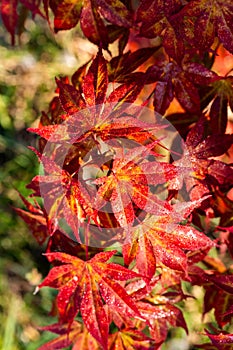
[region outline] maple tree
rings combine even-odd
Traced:
[[[55,95],[47,112],[43,112],[38,127],[28,129],[39,136],[38,149],[33,149],[41,165],[41,171],[28,186],[35,204],[21,196],[27,210],[15,209],[30,228],[38,243],[45,246],[45,256],[51,264],[51,270],[37,288],[50,287],[59,290],[53,306],[59,322],[40,329],[56,333],[58,337],[41,346],[40,350],[64,348],[70,346],[74,349],[159,349],[166,340],[170,327],[182,327],[188,334],[188,330],[181,306],[183,301],[192,296],[184,293],[183,284],[202,286],[205,292],[203,314],[214,308],[216,324],[206,326],[205,335],[209,337],[209,342],[195,345],[198,349],[233,349],[233,337],[228,328],[233,315],[233,277],[230,259],[233,254],[233,201],[229,194],[233,185],[232,149],[233,135],[227,132],[229,116],[233,111],[233,80],[231,72],[223,76],[213,69],[219,48],[223,48],[233,55],[233,5],[231,0],[167,0],[114,1],[110,0],[37,0],[1,0],[2,20],[14,43],[16,34],[22,31],[19,11],[26,10],[47,20],[52,31],[69,30],[79,24],[84,36],[98,47],[98,51],[91,61],[78,68],[71,78],[65,77],[57,78]],[[137,40],[139,46],[132,52],[129,46]],[[214,250],[219,255],[215,258],[210,254]]]

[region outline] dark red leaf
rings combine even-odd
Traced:
[[[126,76],[134,71],[139,67],[153,55],[160,47],[160,46],[156,47],[155,47],[139,49],[131,53],[130,51],[127,52],[118,56],[112,58],[108,64],[108,69],[109,77],[110,81],[125,82],[125,76]]]
[[[233,294],[233,275],[209,275],[211,276],[207,276],[207,280],[212,282],[218,287],[222,289],[228,293]]]
[[[101,15],[111,23],[116,25],[121,26],[128,28],[130,28],[132,24],[132,20],[130,11],[127,8],[124,4],[124,3],[119,0],[96,0],[97,6],[99,6],[99,11]]]
[[[177,28],[179,24],[179,19],[178,21],[176,20],[177,21],[172,21],[172,24],[168,22],[165,31],[163,35],[163,45],[168,55],[175,59],[179,63],[183,58],[184,53],[185,49],[184,44],[182,39],[183,39],[177,32],[176,28]]]
[[[219,7],[221,11],[218,16],[216,22],[217,29],[218,33],[218,36],[220,40],[223,44],[226,49],[230,52],[233,53],[233,47],[232,43],[233,37],[233,31],[232,18],[231,14],[233,10],[232,2],[228,0],[227,2],[220,3]]]
[[[211,129],[213,134],[224,134],[226,130],[228,115],[227,109],[228,105],[228,101],[226,97],[224,96],[217,96],[214,100],[211,106],[210,113],[210,123]]]
[[[101,104],[105,102],[105,98],[108,85],[108,81],[107,68],[106,62],[100,49],[98,53],[93,61],[89,69],[87,74],[84,78],[82,87],[85,99],[88,106],[92,106]]]
[[[123,55],[123,53],[129,39],[130,31],[128,28],[123,28],[123,30],[122,34],[119,39],[118,46],[118,48],[119,54]]]
[[[220,333],[217,335],[212,334],[207,331],[206,332],[206,333],[214,345],[216,345],[218,349],[223,350],[225,345],[232,344],[233,342],[233,334],[229,334],[224,332]]]
[[[68,324],[62,324],[58,323],[56,324],[52,324],[47,326],[39,327],[37,328],[40,330],[48,331],[53,333],[61,335],[66,334],[67,334],[69,326]],[[77,332],[81,330],[81,324],[76,321],[74,321],[70,327],[70,330],[74,330],[74,328]]]
[[[81,12],[82,6],[82,1],[80,0],[75,1],[71,0],[50,0],[50,6],[54,14],[54,29],[56,33],[60,30],[65,30],[70,29],[76,26],[79,20]]]
[[[183,72],[181,72],[174,80],[174,88],[175,94],[182,107],[189,112],[194,113],[199,111],[200,105],[200,100],[199,95],[197,90],[191,81],[188,80]]]
[[[81,88],[82,83],[83,79],[86,74],[87,66],[89,65],[90,61],[89,61],[82,66],[78,68],[72,76],[71,81],[72,79],[72,83],[77,89],[80,88]]]
[[[59,97],[61,102],[62,108],[63,106],[64,111],[70,115],[72,115],[79,112],[80,109],[85,107],[85,104],[81,96],[80,92],[71,85],[67,84],[65,84],[60,80],[56,79],[56,82],[59,89]]]
[[[231,14],[233,10],[233,6],[231,0],[223,1],[225,0],[219,0],[213,5],[211,0],[195,0],[190,2],[185,8],[185,15],[192,17],[194,17],[194,40],[197,46],[201,49],[205,49],[209,48],[212,44],[215,37],[215,32],[228,51],[233,52],[232,40],[233,38],[233,27],[231,18]]]
[[[143,0],[145,1],[141,1],[140,5],[137,10],[137,20],[138,22],[142,21],[146,19],[148,14],[149,14],[149,16],[153,14],[153,4],[154,0],[147,0],[149,1]]]
[[[196,147],[204,140],[205,134],[205,129],[207,125],[207,121],[205,117],[203,116],[201,116],[201,117],[196,124],[192,127],[187,136],[186,141],[186,145],[189,147],[195,148]]]
[[[153,38],[160,35],[163,39],[163,44],[166,51],[171,57],[180,62],[184,53],[184,44],[181,36],[178,29],[181,21],[177,16],[173,16],[173,14],[178,12],[181,7],[181,0],[173,0],[169,2],[169,5],[165,2],[155,0],[150,2],[146,1],[142,1],[138,9],[137,14],[137,21],[142,22],[140,32],[141,35],[149,38]]]
[[[2,0],[0,5],[1,7],[1,15],[4,25],[11,35],[11,39],[12,45],[14,45],[15,39],[15,35],[18,19],[18,15],[17,10],[18,0]]]
[[[45,17],[43,13],[41,12],[40,7],[40,2],[42,1],[38,0],[20,0],[21,3],[32,12],[32,13],[34,17],[37,13],[38,14],[42,17]]]
[[[214,72],[210,70],[204,66],[198,63],[197,63],[188,62],[184,64],[184,68],[185,72],[187,72],[190,79],[194,84],[207,85],[212,83],[220,79],[220,77]]]
[[[227,324],[231,324],[232,318],[232,311],[233,299],[233,295],[228,293],[225,293],[221,291],[222,292],[219,292],[217,297],[216,298],[214,303],[215,311],[215,316],[218,323],[219,327],[222,327],[226,325]]]
[[[155,110],[163,116],[170,104],[173,99],[173,93],[174,95],[172,83],[171,81],[165,82],[163,82],[159,81],[158,83],[157,81],[156,87],[154,91],[154,106]]]
[[[211,135],[203,141],[195,148],[194,153],[195,154],[197,158],[202,158],[215,157],[219,156],[223,154],[232,146],[233,142],[233,135],[225,134],[226,135],[218,134],[216,135]]]
[[[228,110],[227,112],[225,111],[226,107],[226,100],[228,100],[229,105],[232,110],[232,106],[233,96],[233,81],[231,76],[230,76],[219,79],[217,79],[217,81],[212,84],[212,89],[206,91],[207,98],[206,99],[209,104],[214,97],[215,99],[211,107],[211,113],[213,113],[213,116],[217,118],[218,122],[217,125],[219,129],[220,125],[219,119],[223,121],[223,127],[226,119],[226,114],[228,114]],[[220,116],[220,117],[214,115],[218,113],[219,110]],[[210,99],[208,99],[208,96],[210,96]],[[215,107],[216,104],[216,109]]]
[[[160,35],[163,29],[170,25],[169,20],[172,14],[176,12],[180,9],[181,5],[181,0],[173,0],[169,3],[157,1],[158,0],[149,1],[143,0],[141,3],[137,11],[137,20],[142,23],[140,31],[141,35],[148,37],[155,37],[158,35]]]
[[[111,93],[107,99],[107,103],[118,102],[117,105],[121,105],[124,103],[133,103],[136,99],[141,91],[144,85],[144,81],[143,80],[141,81],[123,84],[118,87]]]
[[[214,160],[216,161],[211,162],[208,167],[208,174],[215,177],[219,183],[220,184],[232,186],[233,176],[233,168],[230,166],[229,165],[217,160]]]
[[[215,34],[215,22],[212,14],[213,12],[212,11],[208,13],[207,12],[201,13],[198,17],[195,22],[194,35],[194,40],[198,47],[204,50],[211,46],[214,40]]]
[[[107,49],[109,41],[107,28],[105,27],[104,22],[101,17],[93,3],[91,0],[84,0],[83,3],[83,7],[81,15],[80,22],[81,28],[85,36],[93,43],[97,45],[102,45],[103,49]]]

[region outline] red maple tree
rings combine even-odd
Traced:
[[[209,325],[205,333],[210,339],[209,343],[194,345],[199,349],[233,349],[233,336],[224,327],[230,323],[233,313],[233,277],[230,263],[224,266],[222,250],[228,258],[233,255],[233,202],[229,194],[233,185],[233,170],[231,162],[233,135],[226,132],[233,107],[233,80],[231,72],[223,76],[213,69],[220,50],[227,50],[229,55],[233,54],[233,4],[231,0],[167,0],[104,0],[1,0],[2,20],[14,43],[19,23],[18,7],[24,7],[47,20],[54,32],[71,29],[79,24],[84,36],[99,47],[96,56],[75,72],[71,78],[65,77],[56,80],[57,90],[47,112],[43,111],[38,128],[28,129],[39,135],[38,148],[35,152],[44,170],[29,183],[35,205],[22,197],[27,210],[17,209],[18,214],[25,220],[39,244],[46,244],[46,256],[51,265],[50,272],[38,288],[46,286],[59,290],[54,304],[59,322],[41,329],[56,333],[58,337],[40,347],[40,350],[59,349],[72,345],[72,349],[159,349],[165,341],[170,327],[182,327],[189,332],[179,303],[190,296],[183,293],[182,282],[202,286],[205,292],[203,313],[214,309],[216,325]],[[220,253],[215,259],[209,253],[213,247]],[[113,42],[119,53],[112,53],[110,47]],[[38,204],[36,197],[43,198],[43,207]],[[136,41],[138,46],[132,53],[130,49]],[[219,218],[218,224],[213,224],[215,218]]]

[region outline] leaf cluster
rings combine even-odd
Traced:
[[[233,111],[233,96],[232,75],[219,75],[213,68],[220,46],[233,53],[233,6],[231,0],[202,0],[180,1],[142,0],[134,4],[130,1],[74,0],[15,1],[1,0],[2,19],[13,40],[19,24],[19,8],[24,8],[46,19],[56,32],[73,28],[79,23],[84,36],[99,47],[95,57],[77,70],[70,79],[66,77],[56,79],[57,89],[47,112],[42,113],[39,126],[28,130],[39,135],[38,149],[34,149],[43,170],[29,183],[35,205],[22,197],[27,210],[17,209],[18,214],[26,221],[38,243],[46,246],[46,256],[51,265],[50,271],[38,288],[47,286],[58,290],[53,309],[59,321],[42,329],[58,334],[57,338],[42,346],[39,350],[58,349],[72,345],[72,349],[159,349],[166,340],[170,327],[181,327],[189,333],[181,307],[190,295],[184,294],[183,283],[202,286],[205,293],[203,315],[214,309],[216,324],[208,324],[205,331],[211,342],[197,345],[199,349],[231,349],[233,341],[227,327],[232,319],[232,272],[229,260],[233,253],[232,201],[228,195],[233,186],[233,169],[228,157],[233,141],[233,135],[226,133],[229,113]],[[129,48],[136,36],[148,46],[131,51]],[[219,257],[213,258],[210,254],[214,249],[227,259],[225,263]],[[112,54],[110,47],[113,42],[119,53]],[[180,110],[171,109],[175,100]],[[39,199],[43,198],[43,205],[38,205]]]

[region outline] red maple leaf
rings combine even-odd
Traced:
[[[55,324],[48,326],[38,328],[44,331],[48,331],[59,335],[58,337],[48,342],[41,346],[38,350],[58,350],[72,345],[72,350],[89,350],[91,349],[96,350],[100,350],[99,346],[97,342],[90,334],[84,326],[80,323],[74,320],[71,325],[67,323],[68,324]]]
[[[125,328],[125,329],[120,330],[112,335],[109,340],[109,350],[117,350],[115,349],[124,350],[146,350],[155,349],[153,340],[142,332],[136,329],[129,328]]]
[[[127,237],[126,244],[123,248],[124,259],[129,263],[135,258],[137,253],[136,263],[139,271],[140,272],[144,271],[144,274],[151,278],[155,270],[155,263],[159,264],[161,262],[172,269],[182,271],[186,271],[187,267],[187,256],[185,252],[188,250],[193,251],[200,249],[210,248],[215,244],[204,234],[193,227],[188,225],[184,225],[178,224],[181,220],[188,217],[193,209],[198,205],[198,202],[180,203],[173,208],[172,205],[170,212],[166,215],[160,216],[148,215],[139,225],[132,227]]]
[[[156,178],[148,177],[153,171],[153,164],[149,162],[146,162],[152,166],[146,167],[145,164],[145,157],[155,153],[151,149],[160,141],[156,141],[149,145],[136,147],[129,150],[125,155],[120,152],[113,161],[111,173],[107,176],[98,178],[95,182],[97,184],[101,184],[97,193],[97,202],[101,203],[104,199],[110,201],[113,212],[120,225],[125,228],[133,223],[135,219],[135,212],[133,203],[139,208],[148,212],[160,215],[168,213],[170,208],[169,204],[165,201],[160,200],[157,196],[152,193],[149,188],[150,180],[154,185],[156,182]],[[160,170],[163,169],[164,164],[162,162]],[[159,167],[159,163],[157,163],[157,170]],[[161,182],[157,179],[157,183]]]
[[[190,16],[193,18],[194,28],[193,32],[194,36],[191,42],[198,43],[198,47],[204,49],[208,48],[212,45],[216,34],[227,50],[233,52],[232,40],[233,36],[233,28],[231,18],[231,14],[233,10],[233,6],[231,0],[224,1],[220,0],[216,1],[214,4],[209,0],[196,0],[191,2],[184,8],[184,15],[189,17]],[[190,40],[190,36],[186,39]]]
[[[103,307],[104,305],[103,300],[107,305],[112,306],[119,312],[129,316],[140,317],[140,314],[135,304],[118,281],[125,281],[129,279],[140,277],[140,275],[117,264],[107,262],[115,253],[115,251],[110,251],[97,254],[90,260],[86,262],[76,257],[63,253],[48,253],[47,255],[50,261],[60,261],[61,265],[53,267],[46,278],[39,286],[39,288],[46,286],[59,289],[59,293],[57,297],[57,305],[61,320],[71,323],[75,316],[80,310],[84,322],[88,330],[98,342],[102,345],[104,349],[107,349],[108,330],[109,324],[108,317]]]

